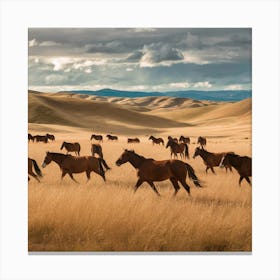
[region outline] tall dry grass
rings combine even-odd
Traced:
[[[200,158],[187,160],[195,169],[198,176],[203,182],[204,188],[198,189],[188,181],[191,186],[190,198],[182,187],[176,198],[172,197],[173,187],[169,181],[155,183],[162,196],[158,198],[147,184],[143,184],[134,195],[133,188],[136,181],[136,171],[129,163],[117,168],[114,163],[127,145],[122,137],[119,143],[103,143],[104,157],[112,169],[106,173],[107,179],[106,183],[96,174],[92,172],[92,179],[87,183],[85,174],[73,175],[81,184],[76,184],[67,176],[60,182],[61,172],[56,164],[52,163],[43,170],[44,176],[39,184],[33,178],[29,183],[28,219],[29,251],[252,251],[252,214],[251,207],[252,201],[251,188],[244,181],[241,188],[238,187],[238,172],[227,173],[223,170],[216,169],[217,175],[209,173],[205,174],[205,168]],[[36,159],[38,163],[42,163],[46,151],[58,151],[62,140],[78,140],[82,147],[81,153],[85,155],[90,153],[90,142],[87,134],[81,134],[79,139],[68,136],[60,134],[55,142],[50,144],[34,143],[29,143],[29,156]],[[214,139],[209,141],[208,149],[214,151],[227,151],[232,150],[241,154],[250,155],[250,144],[246,142],[230,141],[226,139]],[[130,145],[138,153],[157,159],[169,159],[169,150],[159,146],[153,146],[148,140],[143,143]],[[195,145],[191,144],[189,149],[192,157]]]

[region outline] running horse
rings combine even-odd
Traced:
[[[206,146],[207,141],[205,137],[203,137],[199,136],[198,139],[197,144],[200,144],[201,148],[203,148],[203,146]]]
[[[92,134],[90,140],[94,139],[98,141],[103,142],[103,136],[102,135],[98,135]]]
[[[41,142],[48,143],[48,137],[45,135],[37,135],[33,136],[33,137],[36,142]]]
[[[233,166],[236,169],[240,176],[239,181],[239,186],[241,186],[241,183],[244,178],[251,186],[251,182],[249,178],[250,177],[252,176],[252,158],[251,158],[247,156],[240,156],[236,154],[232,153],[227,153],[222,159],[220,165],[220,167],[223,167],[229,165]]]
[[[176,157],[177,159],[177,154],[179,153],[181,158],[186,157],[184,158],[189,158],[189,156],[188,145],[184,143],[178,143],[172,140],[169,140],[166,146],[166,148],[170,147],[171,155],[171,159],[173,154],[175,159]]]
[[[47,133],[46,135],[49,140],[55,141],[55,136],[51,134],[49,134]]]
[[[59,166],[62,172],[61,181],[67,173],[74,182],[78,183],[73,176],[74,173],[81,173],[86,172],[87,179],[90,180],[90,174],[92,171],[99,175],[106,181],[105,174],[102,164],[102,159],[91,156],[81,156],[76,157],[76,156],[62,154],[60,153],[47,152],[44,160],[42,166],[44,168],[53,161]]]
[[[140,142],[139,138],[128,138],[127,141],[127,143],[140,143]]]
[[[81,148],[79,143],[77,142],[73,143],[69,143],[64,141],[62,144],[61,148],[60,149],[61,151],[64,147],[67,151],[67,155],[70,152],[75,152],[76,155],[80,155],[80,152]]]
[[[153,146],[155,144],[159,144],[160,146],[160,144],[164,145],[164,140],[161,138],[157,138],[151,135],[149,138],[149,140],[152,140]]]
[[[42,177],[42,173],[36,161],[35,160],[28,157],[28,175],[29,175],[35,178],[39,183],[40,181],[38,177]],[[35,172],[34,174],[33,169],[34,167]],[[30,180],[29,176],[28,177],[28,181]]]
[[[109,140],[114,141],[118,141],[118,136],[116,136],[108,134],[108,135],[105,136],[108,138],[108,141],[111,141]]]
[[[215,173],[214,168],[215,167],[220,165],[222,158],[228,153],[222,152],[224,153],[212,153],[207,151],[202,148],[197,147],[193,156],[193,158],[197,158],[195,157],[200,156],[203,160],[204,164],[206,165],[206,169],[205,171],[207,174],[208,169],[211,169],[212,173]],[[232,173],[232,168],[230,164],[226,164],[225,167],[227,172],[228,167]],[[229,152],[230,154],[233,152]]]
[[[32,142],[34,142],[34,138],[29,132],[28,135],[28,143],[31,139]]]
[[[185,143],[186,144],[190,144],[190,138],[188,137],[180,136],[179,141]]]
[[[168,160],[158,161],[151,158],[146,158],[136,153],[132,150],[125,150],[120,157],[116,162],[116,166],[120,166],[125,163],[129,162],[134,168],[138,170],[137,174],[138,178],[137,182],[135,186],[135,193],[143,182],[147,182],[155,193],[158,195],[160,195],[155,186],[153,182],[157,181],[161,181],[170,180],[175,190],[173,195],[175,196],[180,188],[178,183],[179,181],[190,196],[190,186],[186,182],[186,178],[187,176],[192,180],[196,187],[202,187],[197,177],[193,168],[188,164],[182,161],[178,160]]]

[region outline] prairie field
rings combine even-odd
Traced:
[[[238,154],[251,156],[251,100],[227,104],[210,104],[206,102],[197,105],[190,101],[183,104],[165,103],[153,104],[149,102],[145,103],[129,104],[123,100],[118,103],[111,101],[106,102],[65,96],[55,97],[29,93],[29,133],[34,134],[52,133],[57,137],[55,141],[47,143],[29,143],[29,156],[37,161],[43,173],[40,184],[31,177],[28,188],[28,241],[29,251],[89,251],[93,252],[164,251],[184,252],[211,251],[252,251],[252,187],[243,181],[240,188],[238,184],[239,175],[235,169],[232,173],[216,167],[214,175],[210,170],[205,174],[205,165],[200,157],[192,158],[195,149],[197,137],[201,135],[208,137],[206,149],[212,152],[221,152],[232,151]],[[146,182],[134,194],[134,186],[137,180],[136,170],[128,163],[118,167],[115,163],[125,149],[132,149],[143,156],[161,160],[170,158],[170,151],[163,146],[153,145],[147,138],[152,134],[157,137],[162,137],[166,141],[168,135],[177,136],[184,135],[192,137],[189,147],[190,159],[186,160],[194,169],[203,186],[198,188],[187,178],[187,182],[191,187],[191,196],[182,187],[175,198],[173,194],[174,190],[169,180],[154,183],[162,196],[158,198]],[[91,173],[91,180],[87,181],[85,173],[73,174],[79,185],[72,181],[67,174],[61,182],[61,172],[57,164],[53,162],[42,169],[41,165],[47,151],[66,153],[59,150],[63,141],[79,142],[81,146],[81,155],[90,155],[91,144],[90,137],[92,133],[105,135],[111,133],[119,136],[118,142],[110,142],[105,138],[102,146],[105,160],[111,168],[106,174],[106,183],[97,173]],[[127,137],[140,137],[141,144],[127,144]]]

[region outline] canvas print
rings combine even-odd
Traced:
[[[251,134],[252,116],[252,41],[251,28],[130,28],[29,28],[28,34],[28,252],[245,252],[252,252],[252,138]]]

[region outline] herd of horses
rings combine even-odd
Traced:
[[[153,182],[159,181],[170,180],[174,188],[174,194],[175,196],[180,188],[179,182],[190,195],[190,188],[186,181],[187,177],[191,179],[196,187],[202,187],[200,180],[198,179],[192,166],[181,160],[189,157],[189,151],[188,144],[190,144],[190,138],[182,136],[179,139],[168,136],[167,141],[166,148],[170,148],[170,155],[171,159],[160,161],[137,154],[134,150],[125,149],[115,164],[119,166],[128,162],[137,170],[138,179],[134,188],[136,191],[142,183],[147,182],[155,193],[160,195]],[[81,145],[77,142],[73,143],[63,142],[59,150],[66,149],[66,154],[51,152],[47,152],[43,162],[42,167],[44,168],[53,161],[59,166],[62,172],[61,180],[67,173],[73,181],[78,182],[74,179],[73,174],[85,172],[88,180],[90,179],[90,173],[94,172],[99,175],[106,181],[105,172],[110,169],[103,156],[102,146],[100,144],[103,140],[103,136],[92,134],[89,140],[95,140],[100,142],[91,144],[91,156],[80,156]],[[193,158],[201,157],[206,167],[206,174],[209,169],[215,174],[214,167],[218,167],[228,169],[232,172],[232,167],[237,170],[240,176],[239,181],[239,186],[244,178],[251,186],[250,178],[252,175],[252,158],[238,155],[233,152],[215,153],[211,153],[204,148],[207,142],[205,137],[200,136],[197,140],[198,147],[196,147]],[[40,182],[39,177],[42,177],[42,173],[38,165],[34,159],[28,158],[28,174]],[[50,140],[55,141],[55,136],[47,133],[46,135],[34,135],[28,134],[28,140],[47,143]],[[147,139],[152,141],[153,144],[164,145],[164,139],[151,136]],[[140,138],[128,138],[127,143],[140,143]],[[118,137],[113,135],[107,134],[108,141],[118,141]],[[75,155],[68,154],[74,151]],[[180,154],[180,161],[177,154]]]

